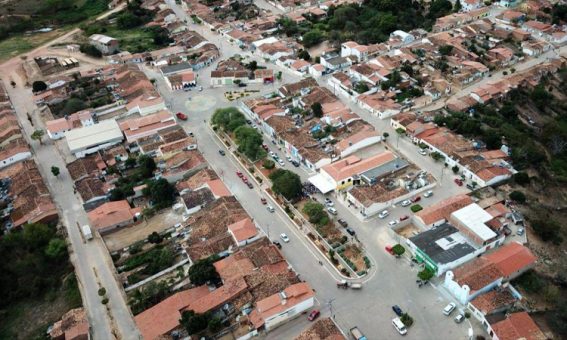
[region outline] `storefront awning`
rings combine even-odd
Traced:
[[[326,177],[320,174],[313,176],[308,179],[310,183],[312,183],[321,193],[325,194],[335,189],[335,184]]]

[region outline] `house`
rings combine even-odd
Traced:
[[[299,73],[303,74],[307,72],[311,64],[308,62],[302,59],[299,59],[292,63],[291,62],[290,68],[295,71]]]
[[[314,299],[315,293],[308,283],[302,282],[288,287],[281,292],[268,297],[257,302],[256,307],[250,315],[250,320],[255,329],[264,329],[268,331],[273,329],[282,324],[296,317],[301,316],[303,312],[314,306]]]
[[[118,40],[108,36],[100,34],[94,34],[89,37],[89,43],[98,49],[101,53],[106,55],[111,54],[118,52],[119,48],[119,44]]]
[[[504,281],[509,281],[519,276],[528,270],[534,267],[537,259],[528,248],[517,242],[510,242],[493,252],[482,256],[485,258],[497,267],[503,274]]]
[[[543,23],[539,21],[534,20],[530,20],[530,21],[525,22],[522,26],[523,29],[528,32],[531,33],[534,38],[547,38],[550,33],[551,35],[553,28],[553,26],[549,24]]]
[[[89,176],[76,181],[75,180],[74,187],[81,197],[83,203],[83,207],[87,212],[95,208],[108,201],[109,196],[112,186],[107,183],[103,182],[97,177]]]
[[[114,120],[105,120],[96,124],[75,129],[65,132],[66,141],[70,151],[74,155],[79,158],[84,157],[87,155],[120,143],[123,141],[124,137],[118,123]]]
[[[518,339],[533,340],[546,340],[548,338],[537,325],[529,315],[527,312],[517,312],[508,314],[502,319],[496,322],[490,323],[488,331],[489,334],[493,340],[514,340]]]
[[[0,144],[0,169],[4,168],[32,157],[32,154],[29,146],[22,137],[18,137],[14,139],[8,139],[8,142],[4,141],[4,143]]]
[[[50,139],[55,140],[61,139],[65,136],[65,132],[72,130],[74,128],[89,126],[94,125],[94,121],[91,112],[87,111],[81,111],[59,119],[51,120],[46,122],[46,127],[47,133]]]
[[[476,297],[488,292],[502,284],[503,278],[503,273],[494,264],[483,257],[479,257],[453,270],[450,270],[445,273],[444,288],[448,290],[450,294],[454,296],[461,304],[465,305],[476,298]]]
[[[401,30],[394,30],[390,35],[391,40],[392,38],[396,39],[396,38],[401,40],[402,44],[408,44],[414,41],[415,39],[416,38],[412,35],[408,33]]]
[[[129,203],[125,200],[117,201],[107,202],[88,212],[88,216],[91,228],[97,231],[101,234],[109,233],[117,230],[123,227],[128,226],[133,224],[141,218],[141,208],[131,208]]]
[[[260,234],[258,229],[253,221],[248,217],[227,226],[228,231],[233,238],[235,243],[239,246],[244,246],[255,241],[260,238]]]
[[[309,181],[315,185],[321,192],[325,193],[334,190],[343,190],[353,185],[360,184],[362,180],[369,182],[374,181],[382,175],[390,171],[390,166],[396,168],[397,158],[391,151],[386,151],[379,154],[363,159],[353,155],[320,168],[320,173],[309,178]]]
[[[374,115],[381,119],[385,119],[397,114],[401,112],[402,106],[393,100],[389,98],[385,98],[383,94],[379,92],[368,94],[362,94],[357,97],[357,102],[360,107],[367,110]]]
[[[183,71],[183,72],[164,77],[165,81],[168,86],[172,91],[179,90],[196,86],[196,74],[192,71]]]
[[[325,70],[325,67],[322,65],[318,63],[316,64],[310,65],[308,72],[311,76],[316,77],[321,77],[323,74]]]
[[[202,188],[194,190],[184,192],[181,194],[181,198],[185,206],[185,214],[190,215],[200,210],[208,204],[214,201],[215,198],[211,190],[206,187],[202,187]]]
[[[457,195],[441,201],[427,207],[415,214],[413,219],[416,224],[424,228],[429,228],[437,226],[447,222],[452,213],[474,202],[473,201],[470,196],[462,194],[463,195]]]
[[[493,219],[493,217],[476,203],[473,203],[451,213],[449,220],[457,229],[471,241],[480,247],[493,243],[499,236],[490,228],[485,224]],[[502,240],[505,235],[502,235]]]
[[[460,9],[464,12],[468,12],[479,8],[483,6],[483,5],[482,1],[478,0],[459,0],[461,3],[462,9]]]
[[[495,48],[488,50],[488,56],[495,59],[497,64],[501,67],[505,67],[509,65],[513,62],[514,54],[514,53],[511,49],[504,47],[498,47],[500,48]]]
[[[166,77],[177,74],[189,72],[193,70],[193,66],[190,63],[186,62],[178,62],[180,63],[170,64],[160,67],[160,71],[164,77]]]
[[[331,52],[320,55],[320,63],[326,68],[332,71],[336,71],[340,70],[345,69],[352,65],[352,62],[348,59],[344,57],[341,57],[338,53],[334,52]]]
[[[307,329],[300,333],[294,340],[347,340],[347,339],[342,332],[331,318],[327,317],[328,318],[323,318],[316,321]]]
[[[148,115],[144,117],[137,118],[133,118],[120,122],[119,125],[120,129],[126,138],[127,142],[131,143],[143,137],[146,137],[157,133],[160,131],[177,125],[175,117],[168,111],[162,111]]]
[[[201,153],[197,150],[193,149],[194,150],[183,150],[158,163],[158,167],[161,173],[161,177],[165,179],[170,183],[174,183],[206,167],[207,163]]]

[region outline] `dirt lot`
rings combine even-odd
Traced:
[[[104,236],[103,238],[110,252],[116,251],[124,248],[136,242],[144,239],[154,231],[159,233],[177,224],[182,222],[182,215],[174,213],[171,209],[168,212],[157,215],[136,225],[122,229],[118,231]]]

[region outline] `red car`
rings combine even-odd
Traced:
[[[400,217],[399,221],[403,221],[408,219],[410,217],[407,215],[403,215],[405,216]]]
[[[188,118],[186,114],[185,116],[185,114],[181,112],[177,112],[176,115],[177,118],[181,120],[186,121]]]
[[[308,317],[308,318],[309,321],[313,321],[319,317],[320,315],[320,311],[318,310],[312,310]]]
[[[243,176],[242,179],[243,182],[246,183],[248,182],[248,180],[246,176]]]
[[[413,198],[412,201],[414,203],[418,202],[422,199],[421,198],[420,196],[417,196]]]
[[[267,145],[266,144],[262,144],[262,148],[266,151],[269,151],[269,149]]]
[[[462,186],[463,185],[463,181],[460,179],[456,178],[454,181],[458,186]]]
[[[236,173],[239,178],[242,178],[243,177],[243,173],[239,171],[236,172]]]
[[[385,247],[385,250],[392,255],[394,255],[392,248],[393,250],[393,246],[389,246],[389,245]]]

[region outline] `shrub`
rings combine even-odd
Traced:
[[[409,328],[409,327],[413,325],[414,321],[412,317],[407,313],[404,313],[400,318],[400,319],[405,326]]]
[[[106,289],[104,287],[100,287],[102,288],[99,288],[98,293],[99,296],[104,296],[106,293]]]
[[[426,281],[426,280],[430,280],[434,275],[434,274],[430,269],[426,268],[425,269],[419,272],[418,271],[418,275],[419,279]]]
[[[517,284],[528,292],[533,292],[531,293],[539,292],[544,287],[545,283],[541,278],[534,270],[531,270],[526,272],[516,279],[515,281]]]
[[[96,58],[102,58],[102,52],[100,51],[95,47],[89,44],[81,44],[80,47],[80,52],[81,52],[89,56]]]
[[[513,178],[514,182],[518,184],[523,186],[530,183],[530,178],[528,174],[524,172],[519,172],[515,174],[514,173]]]
[[[540,238],[544,241],[550,241],[556,244],[561,244],[562,238],[560,235],[560,231],[561,227],[556,221],[547,219],[547,220],[540,219],[542,220],[536,220],[531,223],[533,229]]]
[[[525,194],[519,191],[512,191],[509,196],[512,200],[522,204],[526,202],[526,198]]]
[[[47,89],[47,85],[45,82],[41,81],[34,81],[32,84],[32,91],[35,92],[39,92],[43,91]]]
[[[452,167],[452,170],[454,174],[457,174],[459,170],[459,167],[455,165],[455,166]]]
[[[421,205],[417,204],[410,206],[410,210],[414,213],[415,213],[423,209],[423,207]]]
[[[400,256],[404,254],[405,253],[405,249],[402,245],[398,244],[397,244],[392,247],[392,251],[395,255]]]
[[[471,315],[470,312],[468,312],[468,311],[464,313],[464,317],[468,319],[468,317],[469,319]]]
[[[101,302],[102,304],[106,305],[109,301],[108,297],[106,297],[102,299]]]

